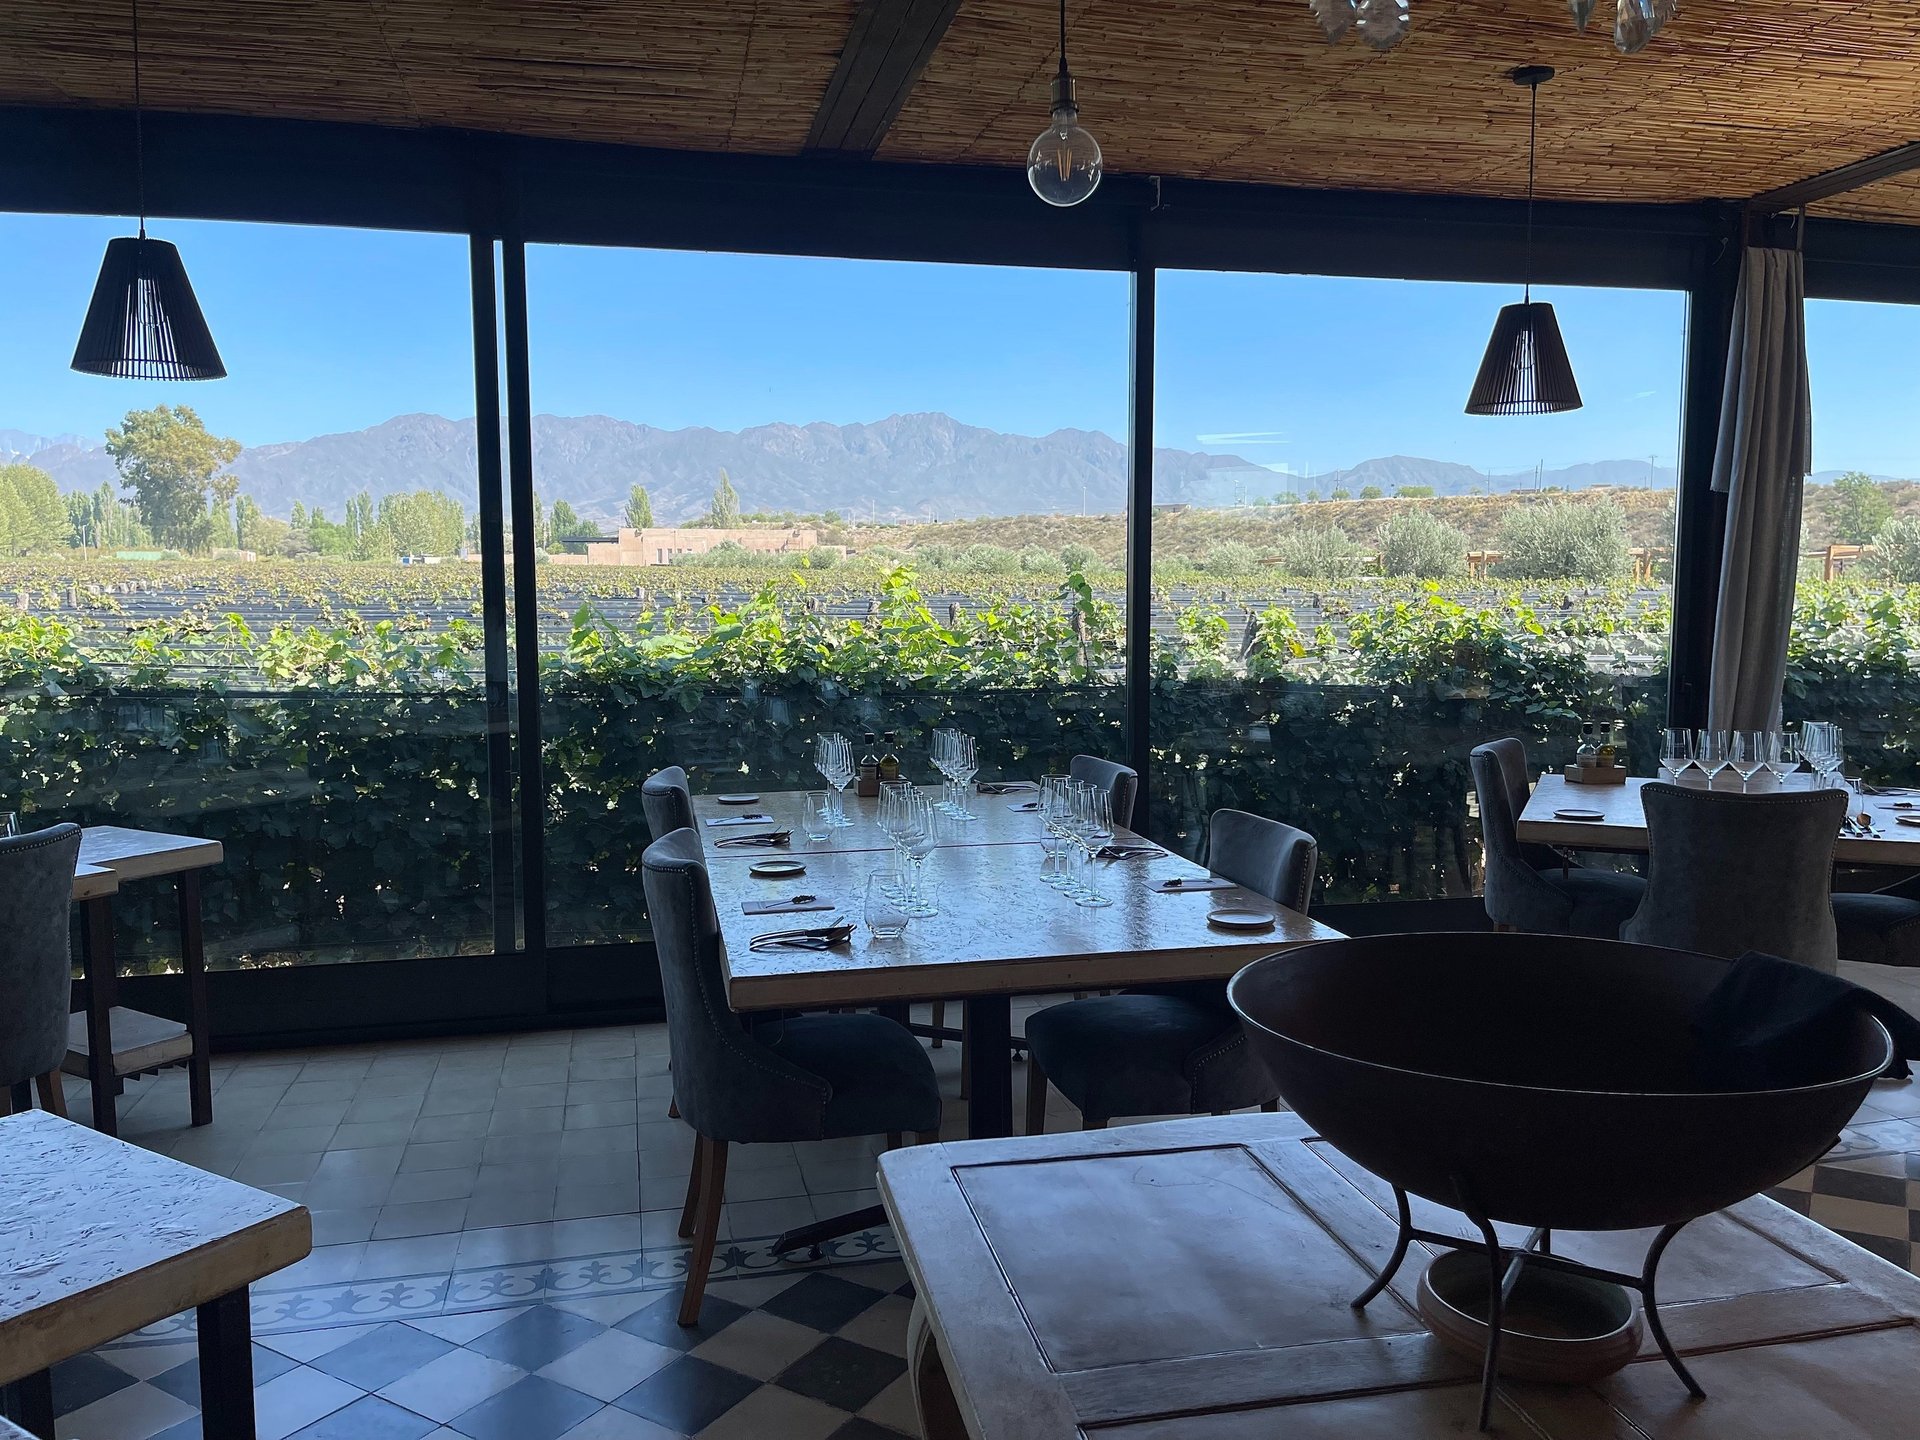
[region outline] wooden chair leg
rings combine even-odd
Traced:
[[[54,1070],[36,1078],[36,1086],[42,1108],[61,1118],[69,1118],[60,1071]]]
[[[1027,1071],[1026,1126],[1025,1133],[1031,1135],[1044,1133],[1045,1129],[1049,1081],[1036,1057],[1030,1053]]]
[[[699,1186],[700,1191],[693,1246],[689,1254],[678,1323],[685,1328],[698,1322],[716,1243],[724,1192],[727,1146],[725,1142],[709,1140],[701,1157]]]
[[[930,1019],[931,1027],[937,1030],[945,1026],[946,1004],[944,1000],[936,1000],[931,1002]],[[945,1041],[941,1035],[935,1034],[931,1041],[931,1048],[936,1049],[943,1048]]]
[[[688,1238],[693,1234],[698,1205],[702,1172],[705,1161],[705,1152],[708,1142],[705,1137],[696,1134],[695,1152],[689,1177],[687,1191],[678,1231],[679,1237]]]

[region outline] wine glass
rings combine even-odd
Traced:
[[[836,734],[829,737],[828,759],[829,765],[827,779],[834,792],[834,811],[833,822],[836,827],[850,827],[854,823],[846,813],[843,794],[858,776],[850,744],[844,736]]]
[[[1845,761],[1842,729],[1833,722],[1819,722],[1806,728],[1812,733],[1806,734],[1807,758],[1815,773],[1815,788],[1828,788],[1833,782],[1834,776],[1843,771]]]
[[[1112,836],[1110,795],[1103,787],[1085,786],[1078,798],[1083,822],[1077,829],[1080,853],[1078,865],[1082,879],[1075,899],[1078,904],[1091,908],[1111,906],[1114,902],[1097,887],[1094,859],[1105,840]]]
[[[1065,777],[1049,775],[1041,778],[1038,805],[1042,826],[1040,843],[1043,855],[1041,878],[1044,883],[1056,889],[1064,889],[1068,882],[1064,869],[1063,855],[1066,842],[1060,819],[1063,798],[1062,785]]]
[[[1694,731],[1686,728],[1667,728],[1662,730],[1661,748],[1659,762],[1662,775],[1670,782],[1677,783],[1682,775],[1694,765]]]
[[[906,823],[907,797],[912,794],[912,786],[906,782],[895,781],[882,783],[879,799],[878,825],[891,844],[895,870],[889,881],[889,893],[896,899],[903,899],[906,893],[907,860],[901,839]]]
[[[924,918],[938,915],[939,911],[925,892],[925,869],[939,842],[939,817],[932,803],[923,795],[914,790],[905,797],[905,822],[900,841],[909,863],[907,895],[903,908],[909,917]]]
[[[1706,729],[1697,732],[1695,739],[1695,758],[1697,766],[1702,770],[1710,787],[1721,773],[1726,770],[1731,760],[1731,740],[1729,731]]]
[[[956,732],[953,737],[954,743],[951,760],[956,796],[955,814],[957,819],[970,823],[977,819],[971,809],[969,786],[979,769],[976,743],[973,737],[961,735]]]
[[[1736,730],[1729,733],[1728,762],[1740,779],[1742,791],[1746,791],[1753,777],[1766,768],[1768,747],[1767,732],[1760,730]]]

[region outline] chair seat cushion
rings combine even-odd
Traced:
[[[938,1131],[942,1105],[932,1061],[923,1046],[902,1026],[877,1014],[848,1014],[810,1014],[764,1021],[752,1028],[753,1038],[783,1059],[825,1080],[833,1088],[825,1112],[823,1138]]]
[[[1548,867],[1538,873],[1571,901],[1573,907],[1567,933],[1595,938],[1618,939],[1621,925],[1637,910],[1647,889],[1644,877],[1618,871],[1577,867],[1564,871],[1559,867]]]
[[[1117,1116],[1203,1113],[1260,1104],[1278,1092],[1247,1044],[1236,1015],[1226,1006],[1223,986],[1189,994],[1131,993],[1067,1002],[1036,1013],[1026,1021],[1026,1039],[1045,1076],[1089,1119],[1103,1121]]]
[[[1839,893],[1831,896],[1837,930],[1839,958],[1846,961],[1905,966],[1920,966],[1920,901],[1886,893]]]

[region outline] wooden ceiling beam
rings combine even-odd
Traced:
[[[861,0],[833,75],[814,119],[805,145],[808,151],[870,156],[876,152],[958,10],[961,0]]]
[[[1903,174],[1920,169],[1920,142],[1910,142],[1889,150],[1756,195],[1748,203],[1748,210],[1757,213],[1775,213],[1793,210]]]

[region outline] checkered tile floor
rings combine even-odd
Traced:
[[[678,1288],[263,1335],[254,1350],[259,1440],[661,1440],[689,1436],[717,1440],[895,1440],[918,1434],[904,1356],[912,1290],[899,1263],[881,1261],[713,1282],[696,1328],[677,1325]],[[54,1381],[60,1440],[199,1440],[197,1353],[190,1341],[109,1347],[56,1367]]]

